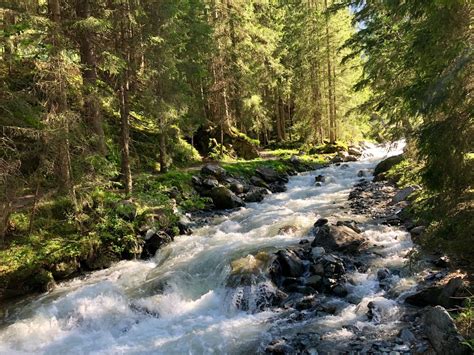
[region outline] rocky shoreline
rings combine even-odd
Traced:
[[[301,326],[301,332],[272,339],[261,352],[273,354],[352,353],[423,354],[471,354],[470,350],[457,330],[453,320],[448,312],[460,307],[466,295],[462,276],[450,270],[448,258],[419,255],[417,271],[425,276],[414,292],[396,302],[403,302],[404,314],[397,320],[400,324],[398,333],[384,338],[372,338],[361,329],[354,327],[350,330],[358,335],[344,346],[323,339],[322,334],[305,330],[319,318],[337,313],[338,309],[325,302],[327,297],[345,298],[348,294],[347,288],[351,281],[348,277],[349,272],[366,271],[364,260],[367,256],[378,257],[361,233],[358,223],[352,220],[340,220],[329,222],[326,218],[315,221],[313,232],[314,240],[302,239],[299,247],[277,251],[268,270],[268,275],[277,287],[270,298],[269,307],[280,307],[290,314],[285,322]],[[373,181],[361,179],[350,192],[348,206],[353,214],[368,217],[372,224],[394,226],[410,231],[414,241],[422,235],[424,227],[415,225],[407,212],[409,196],[417,187],[399,190],[391,183],[376,175]],[[381,268],[375,273],[380,287],[390,296],[393,276],[400,271]],[[383,311],[376,302],[369,302],[367,306],[366,319],[376,326]],[[284,327],[289,325],[280,323],[274,327]],[[367,172],[359,172],[360,177]],[[318,176],[315,181],[323,180]]]

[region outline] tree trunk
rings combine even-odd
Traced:
[[[80,52],[82,68],[84,103],[84,115],[88,124],[91,128],[94,136],[95,146],[99,154],[105,155],[107,151],[105,141],[105,137],[103,127],[103,121],[97,96],[96,84],[97,82],[97,61],[93,45],[92,39],[94,35],[89,29],[83,29],[78,33],[78,37],[80,48]],[[90,0],[76,0],[76,12],[79,19],[84,20],[90,16]]]
[[[159,135],[159,157],[160,171],[161,173],[165,173],[168,171],[166,162],[167,158],[166,143],[166,134],[162,131]]]
[[[331,144],[334,144],[336,140],[335,129],[336,124],[335,123],[334,103],[333,82],[333,73],[331,59],[330,37],[329,30],[329,15],[327,11],[328,7],[327,4],[327,0],[324,0],[325,10],[326,10],[325,17],[326,44],[327,78],[328,76],[328,91],[329,113],[329,139]]]
[[[132,181],[130,159],[130,154],[129,147],[130,143],[129,122],[129,111],[130,113],[129,104],[128,80],[124,78],[124,83],[122,83],[119,93],[120,97],[121,130],[121,173],[124,185],[126,195],[130,195],[132,191]]]

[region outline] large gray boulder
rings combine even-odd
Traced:
[[[244,206],[246,204],[242,200],[231,191],[227,188],[223,186],[219,186],[212,189],[209,194],[214,204],[217,209],[230,209]]]
[[[352,229],[344,225],[336,226],[327,224],[319,227],[315,227],[315,237],[311,245],[313,247],[320,246],[324,248],[328,251],[339,251],[349,253],[357,253],[365,243],[364,237]]]
[[[472,353],[468,346],[463,344],[464,340],[462,336],[459,333],[453,320],[445,308],[439,306],[434,307],[429,307],[425,312],[423,316],[423,321],[425,333],[437,354],[448,355],[468,355]]]

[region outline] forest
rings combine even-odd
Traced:
[[[474,136],[472,96],[473,82],[473,4],[468,0],[390,1],[340,0],[9,0],[0,2],[0,270],[0,301],[11,302],[35,293],[52,291],[59,282],[111,267],[122,260],[147,259],[181,241],[180,234],[194,239],[193,230],[221,216],[221,211],[247,206],[292,189],[287,176],[360,162],[365,150],[399,141],[405,144],[402,154],[392,157],[385,168],[376,165],[375,180],[397,190],[413,189],[403,211],[417,235],[410,259],[433,253],[451,259],[450,265],[471,275],[464,283],[466,301],[453,317],[472,351],[474,302],[471,285],[474,251],[473,218]],[[324,176],[316,172],[316,186],[332,192]],[[366,177],[363,167],[355,171],[358,177]],[[11,348],[2,348],[2,329],[0,325],[0,353]],[[259,262],[257,250],[252,250],[251,257]],[[0,308],[0,320],[8,314]],[[196,354],[208,352],[195,347]]]

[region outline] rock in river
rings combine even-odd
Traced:
[[[221,186],[220,187],[216,187],[211,190],[210,195],[216,208],[219,209],[230,209],[244,206],[246,204],[242,200],[231,191],[225,187]]]
[[[320,227],[315,228],[315,237],[311,245],[314,247],[317,246],[321,246],[330,251],[340,251],[348,253],[354,253],[358,252],[365,242],[363,237],[352,229],[344,225],[335,226],[326,224]]]

